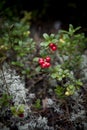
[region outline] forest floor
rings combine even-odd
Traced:
[[[87,130],[87,50],[85,50],[84,54],[83,54],[85,67],[84,68],[83,73],[84,71],[84,86],[80,87],[82,88],[76,92],[75,93],[74,95],[69,97],[65,99],[58,99],[54,93],[52,86],[50,87],[52,88],[46,88],[46,90],[44,89],[44,85],[46,85],[46,82],[45,84],[41,78],[36,84],[36,87],[35,87],[28,91],[31,93],[27,96],[32,99],[29,99],[29,104],[33,99],[33,103],[36,98],[41,98],[43,108],[37,110],[37,109],[32,108],[32,114],[30,115],[26,118],[22,120],[22,118],[20,121],[21,123],[17,125],[9,127],[11,128],[6,130]],[[51,33],[57,34],[59,29],[63,28],[65,29],[66,27],[62,25],[61,21],[55,21],[57,22],[39,23],[36,25],[32,25],[30,31],[31,32],[30,36],[38,43],[39,43],[43,40],[42,35],[44,33],[52,34]],[[31,82],[30,80],[26,81],[27,86],[30,86]],[[47,77],[43,77],[46,79],[44,81],[48,82],[47,81]],[[16,125],[18,121],[17,119],[16,123]],[[0,130],[4,130],[6,129],[0,129]],[[52,84],[56,84],[54,83],[52,82]],[[27,89],[31,89],[29,88],[27,87]],[[38,78],[37,76],[36,78]]]

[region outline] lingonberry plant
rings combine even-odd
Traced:
[[[50,43],[49,46],[50,47],[52,51],[56,51],[57,50],[57,46],[53,43]]]
[[[14,116],[20,117],[24,117],[24,104],[19,105],[11,106],[11,108],[10,108]]]
[[[68,70],[73,70],[74,72],[78,70],[82,59],[81,57],[83,52],[84,52],[86,40],[85,35],[84,33],[79,33],[79,29],[80,31],[81,27],[74,28],[70,23],[69,28],[69,30],[68,31],[62,30],[60,30],[58,34],[57,33],[56,37],[58,40],[58,46],[59,54],[61,58],[63,63],[64,63],[64,67],[70,69]]]
[[[29,25],[26,24],[21,21],[20,22],[16,22],[10,26],[9,27],[9,23],[5,23],[5,28],[3,33],[3,37],[0,40],[0,60],[1,66],[6,60],[10,65],[10,66],[15,68],[19,74],[24,76],[26,81],[30,83],[25,85],[28,85],[31,92],[36,88],[37,88],[36,94],[38,98],[38,100],[36,100],[36,108],[40,108],[41,107],[40,100],[39,98],[43,98],[43,96],[47,94],[49,89],[52,87],[53,89],[53,93],[59,97],[57,98],[65,98],[69,96],[73,95],[78,88],[83,85],[81,79],[80,81],[80,76],[77,76],[77,73],[80,68],[81,58],[83,52],[85,47],[86,39],[84,34],[82,33],[77,33],[77,32],[80,28],[81,27],[77,27],[75,30],[74,28],[70,23],[69,27],[69,31],[61,30],[57,33],[59,34],[51,34],[49,35],[45,33],[43,35],[43,40],[42,42],[37,44],[33,39],[29,37]],[[13,114],[18,116],[23,117],[24,111],[22,108],[18,109],[16,107],[18,106],[13,106],[12,105],[11,110]],[[51,84],[53,80],[54,82],[55,80],[55,84]],[[43,90],[38,90],[38,88],[43,88]],[[21,109],[23,110],[22,113],[21,111],[20,113]]]

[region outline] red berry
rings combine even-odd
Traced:
[[[45,60],[47,61],[45,62],[50,62],[51,59],[48,55]]]
[[[39,58],[39,62],[38,60],[39,64],[43,64],[44,63],[44,59],[43,58]]]
[[[50,67],[51,64],[49,62],[45,62],[45,64],[46,68]]]
[[[54,51],[58,50],[57,49],[57,46],[55,44],[51,49]]]
[[[41,68],[46,68],[46,64],[44,62],[42,65],[41,63]]]
[[[24,117],[24,113],[20,113],[22,114],[18,114],[19,117]]]
[[[53,47],[54,43],[50,43],[49,46],[51,49]]]
[[[49,46],[54,52],[57,48],[56,44],[52,43],[50,43]]]

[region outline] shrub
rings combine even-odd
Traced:
[[[26,79],[32,83],[28,84],[30,88],[30,91],[35,91],[33,90],[37,89],[36,95],[37,93],[38,98],[35,105],[37,109],[42,107],[41,106],[39,97],[40,98],[44,98],[42,97],[47,94],[48,90],[53,86],[53,91],[55,95],[59,98],[65,98],[69,96],[73,95],[78,88],[84,84],[82,82],[80,78],[79,80],[79,75],[77,78],[77,73],[80,68],[80,64],[82,60],[81,57],[84,51],[85,47],[86,39],[84,33],[77,33],[77,31],[81,28],[79,27],[78,27],[74,29],[73,25],[69,25],[69,31],[61,30],[57,33],[59,34],[51,34],[49,35],[45,33],[43,35],[43,40],[42,42],[37,44],[31,37],[29,37],[29,26],[24,20],[19,21],[21,22],[16,22],[10,25],[9,26],[9,22],[5,22],[5,23],[2,27],[2,38],[0,38],[0,64],[3,65],[3,62],[7,61],[10,65],[10,66],[15,68],[15,69],[21,76],[25,76],[25,80]],[[38,92],[38,88],[42,88],[42,90]],[[14,108],[15,110],[16,112],[16,107],[12,107],[12,112]],[[51,84],[54,80],[56,84]]]

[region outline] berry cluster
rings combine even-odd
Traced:
[[[42,68],[46,68],[50,67],[51,63],[50,65],[51,58],[48,56],[45,58],[39,58],[39,61],[38,61],[41,67]]]
[[[49,68],[51,65],[50,60],[51,62],[51,58],[48,56],[45,58],[39,58],[38,63],[40,64],[41,68]],[[49,46],[52,51],[56,51],[57,50],[57,46],[53,43],[50,43]]]
[[[52,51],[56,51],[57,50],[57,46],[53,43],[50,43],[49,46]]]

